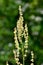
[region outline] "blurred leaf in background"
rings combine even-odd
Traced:
[[[13,58],[13,54],[12,50],[14,49],[14,45],[13,34],[13,30],[16,25],[17,21],[19,17],[18,8],[20,4],[22,7],[23,14],[24,20],[24,22],[28,24],[28,28],[29,38],[29,49],[30,51],[33,50],[35,55],[35,65],[39,65],[43,64],[43,0],[0,0],[0,65],[5,65],[6,61],[8,60],[9,61],[9,65],[11,65],[12,62],[12,65],[16,64],[15,63],[14,59]],[[30,65],[28,64],[30,61],[28,61],[29,58],[30,57],[28,53],[28,59],[27,60],[28,62],[27,65]]]

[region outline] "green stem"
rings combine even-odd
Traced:
[[[22,43],[22,51],[23,61],[23,65],[25,65],[24,60],[25,60],[24,57],[24,45]]]
[[[24,61],[24,56],[23,59],[23,65],[25,64]]]

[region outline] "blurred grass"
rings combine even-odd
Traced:
[[[14,49],[14,45],[13,32],[14,28],[16,25],[17,21],[19,17],[18,8],[20,4],[22,7],[23,12],[24,22],[26,22],[28,25],[29,41],[29,49],[30,51],[33,50],[35,54],[35,65],[41,65],[43,62],[43,0],[39,1],[41,0],[0,0],[0,65],[5,65],[6,61],[8,60],[10,62],[9,64],[10,65],[10,64],[11,62],[12,64],[13,65],[14,65],[15,61],[14,62],[12,50]],[[29,63],[26,64],[29,64],[31,62],[27,60],[31,58],[30,57],[26,60],[29,62]],[[29,57],[29,54],[28,55]]]

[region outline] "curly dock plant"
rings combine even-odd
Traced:
[[[28,51],[28,31],[27,24],[24,24],[23,20],[24,21],[22,14],[23,16],[21,6],[19,6],[19,12],[20,16],[18,22],[17,20],[17,25],[14,29],[14,36],[15,46],[15,50],[13,50],[14,55],[14,59],[15,59],[17,65],[25,65],[25,59],[27,55]],[[20,62],[20,55],[21,57],[23,62]]]
[[[13,51],[14,55],[14,58],[17,65],[25,65],[25,60],[27,56],[28,50],[28,31],[27,24],[24,24],[23,20],[24,22],[22,11],[21,6],[19,6],[19,12],[20,16],[18,22],[17,20],[17,25],[14,29],[14,36],[15,48]],[[34,65],[33,61],[34,63],[34,54],[32,50],[31,52],[31,57],[32,55],[31,62],[33,62],[29,65]],[[9,65],[7,61],[6,64],[7,65]],[[21,61],[22,58],[22,63]]]

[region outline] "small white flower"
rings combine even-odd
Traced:
[[[35,17],[35,21],[42,21],[42,18],[40,16],[36,16],[38,17]]]
[[[12,43],[9,43],[8,46],[11,47],[12,47]]]
[[[26,55],[25,53],[24,57],[28,56]]]
[[[32,62],[31,65],[34,65]]]
[[[29,52],[27,51],[29,50],[25,50],[25,53]]]
[[[35,19],[35,15],[31,15],[30,18],[30,19],[34,20],[32,19]]]
[[[19,64],[22,65],[24,64]]]

